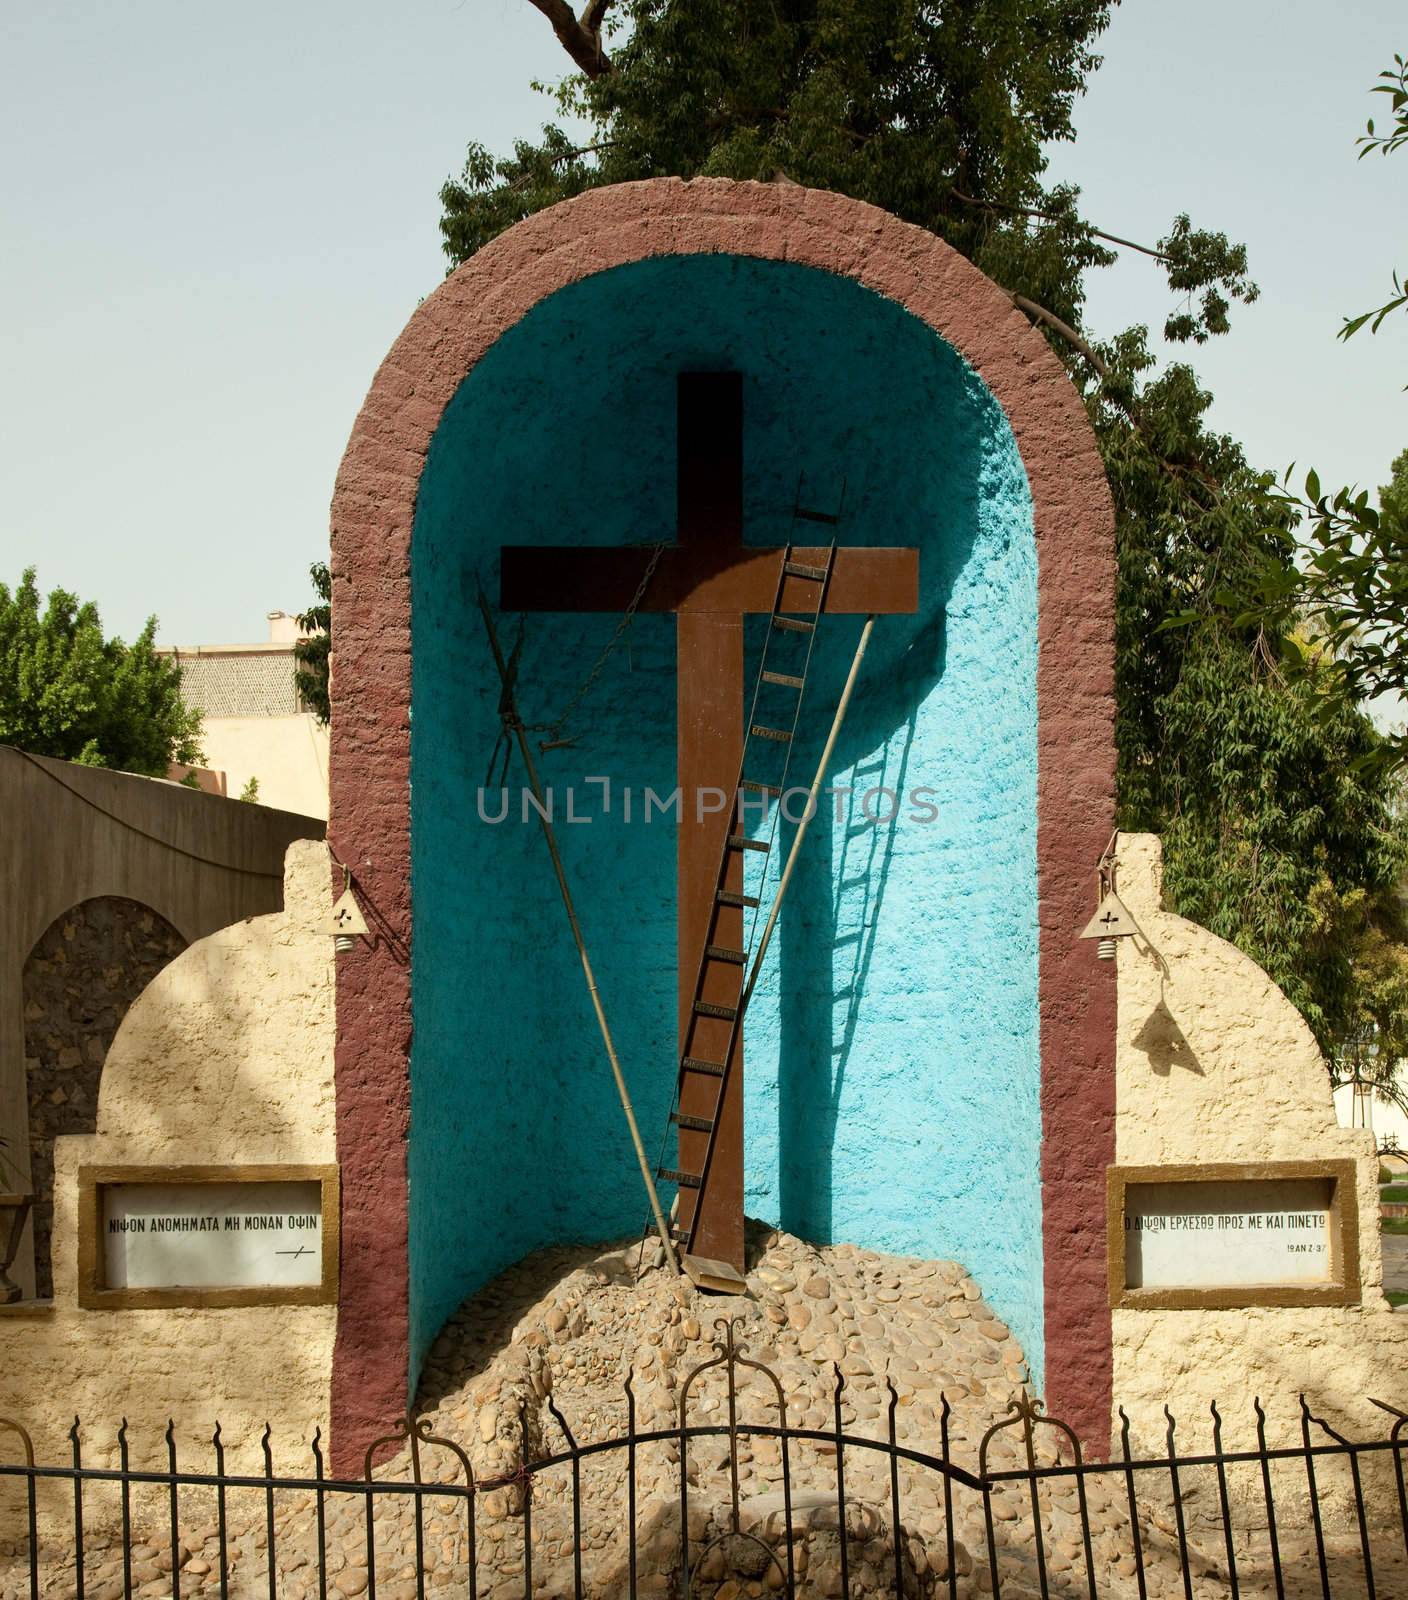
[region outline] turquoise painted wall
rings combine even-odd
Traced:
[[[1041,1370],[1041,1283],[1036,895],[1036,574],[1029,489],[1008,423],[974,372],[922,322],[849,280],[800,266],[713,255],[650,260],[595,276],[553,295],[503,337],[459,389],[436,432],[421,485],[413,537],[412,856],[414,915],[410,1254],[413,1366],[462,1299],[511,1261],[548,1242],[616,1237],[639,1228],[645,1203],[535,817],[522,822],[516,786],[505,823],[482,822],[476,801],[497,739],[497,683],[474,602],[476,577],[497,597],[500,544],[643,544],[674,533],[676,373],[734,369],[744,372],[746,541],[785,543],[800,473],[808,501],[827,508],[845,494],[844,543],[921,547],[920,614],[880,620],[833,776],[864,790],[932,791],[935,820],[922,823],[906,798],[893,820],[867,823],[858,792],[816,821],[746,1030],[748,1212],[808,1237],[964,1261]],[[580,744],[543,759],[544,779],[593,821],[560,827],[563,852],[642,1125],[653,1147],[664,1126],[674,1074],[674,834],[669,820],[640,821],[643,788],[674,787],[674,620],[641,616],[574,722]],[[521,669],[524,716],[552,721],[615,626],[615,617],[529,617]],[[810,776],[859,628],[859,618],[825,623],[796,773]],[[611,778],[613,807],[604,818],[591,776]],[[635,820],[623,820],[621,785],[635,789]]]

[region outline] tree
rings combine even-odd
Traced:
[[[547,17],[580,71],[556,92],[559,110],[586,120],[593,134],[581,144],[550,123],[537,143],[517,141],[512,156],[498,157],[472,143],[462,175],[442,187],[442,231],[450,261],[459,263],[522,217],[594,186],[663,175],[789,180],[862,198],[942,236],[1051,325],[1078,328],[1084,268],[1114,260],[1112,246],[1141,250],[1159,260],[1181,300],[1166,325],[1171,338],[1202,339],[1226,328],[1229,301],[1255,299],[1244,249],[1179,217],[1155,247],[1136,245],[1081,220],[1074,188],[1043,186],[1044,143],[1072,139],[1071,107],[1099,60],[1090,47],[1109,22],[1109,0],[965,0],[941,8],[914,0],[622,0],[613,24],[623,42],[608,55],[602,42],[611,0],[590,0],[579,20],[562,0],[530,0]]]
[[[993,278],[1049,337],[1087,400],[1116,501],[1118,521],[1117,682],[1120,825],[1163,833],[1170,907],[1213,927],[1261,962],[1292,996],[1327,1050],[1376,1003],[1354,965],[1371,937],[1397,958],[1406,952],[1393,889],[1405,857],[1389,779],[1374,762],[1381,742],[1334,675],[1292,685],[1277,664],[1295,617],[1245,618],[1248,585],[1285,562],[1293,511],[1232,441],[1204,427],[1210,397],[1181,363],[1157,375],[1143,327],[1102,342],[1083,328],[1084,274],[1130,248],[1158,259],[1177,300],[1163,321],[1168,339],[1198,343],[1228,331],[1231,304],[1256,298],[1243,247],[1180,216],[1152,247],[1098,228],[1081,215],[1077,188],[1044,184],[1046,142],[1073,138],[1071,107],[1100,58],[1091,49],[1110,16],[1104,0],[959,0],[942,8],[908,0],[618,0],[591,0],[579,16],[563,0],[534,0],[579,70],[556,93],[559,110],[586,120],[591,136],[579,142],[553,124],[503,157],[471,144],[463,174],[441,190],[446,253],[458,263],[523,216],[596,185],[664,175],[791,180],[864,198],[941,236]],[[1384,981],[1375,990],[1386,1026],[1408,1019],[1408,997]]]
[[[1393,67],[1383,70],[1370,92],[1389,96],[1392,120],[1391,132],[1378,135],[1373,118],[1368,120],[1365,133],[1359,137],[1359,160],[1376,151],[1386,157],[1408,144],[1408,58],[1395,54]],[[1385,303],[1365,313],[1346,318],[1338,336],[1347,341],[1366,324],[1376,333],[1391,313],[1408,307],[1408,291],[1403,274],[1395,270],[1392,276],[1393,294]]]
[[[151,617],[132,644],[105,638],[97,608],[58,588],[42,604],[34,568],[29,568],[13,592],[0,583],[0,741],[36,754],[164,778],[171,764],[199,765],[203,759],[199,746],[200,713],[185,706],[180,696],[180,667],[154,650],[156,619]]]
[[[329,679],[331,640],[331,580],[328,564],[320,561],[310,565],[310,577],[320,601],[298,616],[297,623],[308,635],[295,643],[295,685],[301,699],[314,713],[319,723],[326,726],[330,720]]]

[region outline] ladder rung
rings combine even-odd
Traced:
[[[756,724],[750,727],[750,735],[781,743],[789,743],[793,737],[790,732],[773,728],[764,725]]]
[[[800,577],[814,581],[824,581],[828,576],[826,568],[819,568],[792,561],[786,561],[783,568],[785,575]]]
[[[705,1132],[711,1131],[714,1125],[713,1119],[709,1118],[676,1112],[671,1112],[671,1120],[682,1129]]]
[[[738,1012],[737,1007],[731,1007],[703,1001],[695,1001],[694,1010],[697,1014],[730,1022],[736,1019]]]
[[[746,951],[711,944],[706,946],[705,954],[710,959],[737,965],[743,965],[746,960]]]
[[[758,780],[742,779],[740,783],[740,788],[774,797],[780,797],[783,791],[780,786],[766,783]]]
[[[725,1074],[722,1064],[707,1061],[700,1058],[686,1056],[682,1058],[681,1069],[711,1076],[721,1077]]]
[[[766,853],[770,850],[770,845],[765,841],[751,839],[744,835],[732,834],[727,837],[727,847]]]
[[[815,624],[806,620],[774,614],[771,619],[773,626],[783,630],[806,633],[813,631]]]
[[[809,508],[795,507],[794,514],[798,519],[816,522],[834,526],[839,523],[839,516]]]
[[[762,674],[763,681],[800,690],[804,687],[804,679],[798,676],[766,670]]]
[[[756,908],[760,904],[758,897],[727,890],[719,890],[716,894],[716,903],[724,905],[742,907]]]
[[[701,1187],[701,1180],[699,1176],[667,1168],[659,1168],[657,1172],[657,1177],[664,1181],[674,1183],[682,1188],[697,1189]]]

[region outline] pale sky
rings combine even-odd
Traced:
[[[125,4],[6,0],[0,13],[0,464],[0,582],[35,563],[44,589],[63,584],[98,602],[109,628],[129,637],[154,610],[165,643],[263,639],[266,612],[307,603],[306,565],[326,552],[328,500],[345,438],[376,367],[410,312],[442,278],[437,191],[473,137],[501,150],[549,111],[527,80],[560,75],[567,60],[528,0],[301,0],[296,6],[255,0],[234,12],[154,0]],[[1341,316],[1385,299],[1392,265],[1408,265],[1408,154],[1356,163],[1353,139],[1374,109],[1367,87],[1408,39],[1402,1],[1126,0],[1104,41],[1105,63],[1077,111],[1078,143],[1053,153],[1055,170],[1085,187],[1087,215],[1109,230],[1153,243],[1178,211],[1248,242],[1262,302],[1234,313],[1234,333],[1190,358],[1218,396],[1214,416],[1263,465],[1316,462],[1324,479],[1378,484],[1408,439],[1408,319],[1342,346],[1334,337]],[[1161,326],[1168,304],[1152,266],[1136,257],[1091,282],[1090,323],[1101,334],[1140,320]]]

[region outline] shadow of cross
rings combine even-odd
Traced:
[[[718,867],[728,837],[743,830],[738,784],[744,745],[744,615],[777,611],[813,614],[816,586],[804,577],[783,577],[782,562],[824,565],[827,549],[746,546],[743,542],[743,376],[735,372],[680,373],[678,380],[677,542],[662,552],[638,609],[677,617],[677,780],[680,790],[677,868],[679,1033],[682,1056],[720,1063],[735,1040],[725,1071],[722,1105],[717,1104],[719,1079],[686,1069],[681,1072],[679,1114],[679,1158],[679,1171],[708,1177],[699,1189],[680,1188],[680,1230],[693,1229],[693,1254],[744,1269],[742,1032],[720,1018],[694,1013],[695,987],[707,946],[737,951],[744,947],[744,907],[716,902],[719,887],[738,895],[744,886],[742,853],[733,849],[722,882]],[[627,610],[654,553],[648,548],[507,546],[501,552],[501,606],[517,612],[621,612]],[[918,550],[838,547],[823,609],[828,614],[912,614],[918,607]],[[739,965],[710,959],[699,998],[722,1009],[739,1005],[744,970]],[[717,1122],[707,1176],[703,1170],[713,1121]]]

